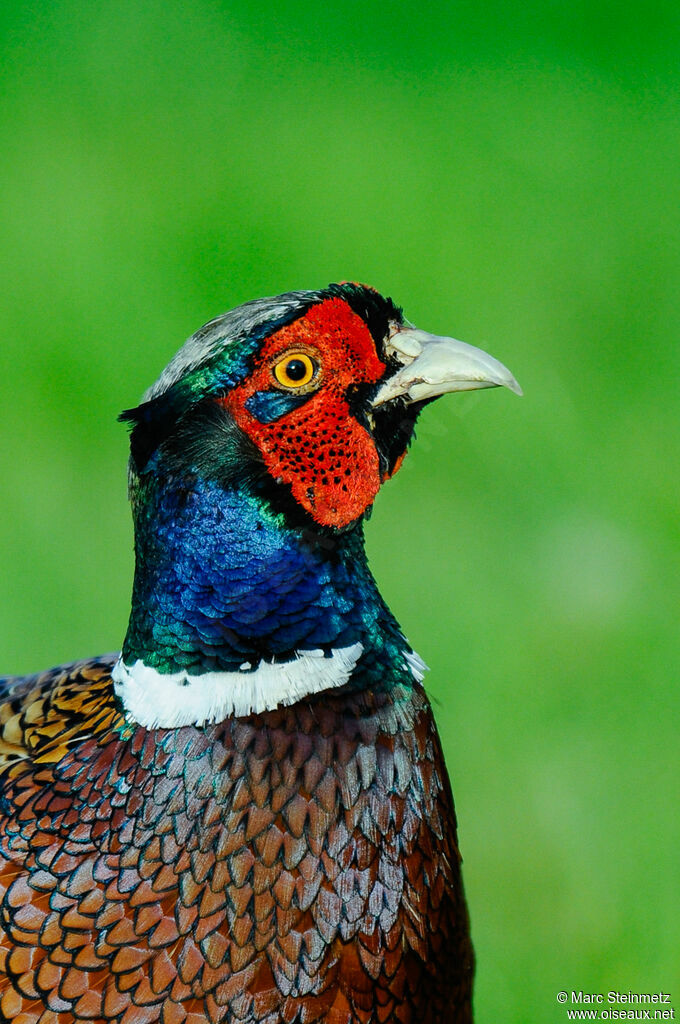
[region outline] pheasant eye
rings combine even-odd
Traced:
[[[290,352],[275,364],[273,371],[276,382],[284,388],[298,389],[307,385],[312,381],[318,372],[318,364],[305,352]]]

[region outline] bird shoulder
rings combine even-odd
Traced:
[[[74,744],[117,727],[124,728],[124,716],[116,706],[111,673],[116,656],[110,655],[76,662],[30,676],[0,678],[0,776],[12,776],[28,762],[35,764],[46,764],[58,762]]]

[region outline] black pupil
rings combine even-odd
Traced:
[[[307,375],[307,365],[300,359],[291,359],[286,365],[286,373],[289,378],[294,381],[300,381]]]

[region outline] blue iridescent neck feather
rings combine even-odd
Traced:
[[[200,477],[163,479],[149,472],[138,482],[133,498],[136,538],[136,566],[131,619],[122,654],[127,665],[139,660],[165,674],[184,670],[193,676],[212,671],[236,671],[265,662],[290,660],[298,652],[348,648],[361,643],[363,652],[352,677],[352,685],[372,688],[414,680],[404,656],[410,649],[381,597],[366,562],[361,522],[342,534],[292,528],[251,486],[225,487],[220,482]]]

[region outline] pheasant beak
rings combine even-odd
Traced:
[[[386,343],[386,356],[395,356],[402,367],[381,385],[373,399],[372,406],[376,408],[399,396],[409,404],[435,398],[447,392],[466,391],[501,386],[505,386],[518,395],[522,396],[522,389],[512,374],[504,365],[482,350],[455,339],[436,336],[410,326],[396,326]]]

